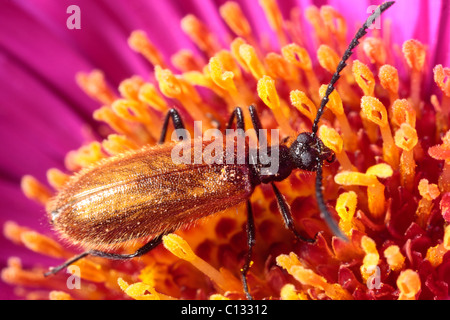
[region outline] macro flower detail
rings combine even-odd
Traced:
[[[322,218],[316,197],[314,173],[296,170],[286,180],[276,183],[291,208],[296,226],[303,237],[316,240],[310,243],[296,239],[284,225],[270,185],[258,186],[250,198],[256,227],[256,241],[247,277],[250,294],[256,299],[323,300],[380,299],[403,300],[449,298],[450,236],[450,71],[449,60],[439,58],[439,40],[435,48],[417,39],[405,39],[395,44],[392,39],[396,20],[382,17],[383,25],[368,32],[354,52],[331,95],[319,124],[318,136],[337,158],[323,168],[323,192],[326,204],[348,241],[333,235]],[[202,131],[223,126],[236,106],[243,108],[246,129],[253,128],[248,105],[256,105],[263,129],[280,129],[280,140],[291,142],[301,132],[310,132],[328,83],[360,21],[347,21],[345,13],[330,5],[287,8],[274,0],[261,0],[253,3],[264,17],[265,28],[259,29],[246,1],[227,1],[215,9],[227,31],[220,35],[199,16],[189,13],[176,22],[193,46],[167,54],[166,49],[156,46],[145,29],[130,32],[127,43],[114,43],[144,58],[150,74],[147,78],[137,74],[121,80],[116,90],[102,70],[81,71],[74,77],[77,84],[97,106],[92,116],[98,127],[82,145],[65,156],[64,170],[45,167],[47,182],[26,174],[21,181],[21,191],[45,211],[54,195],[79,171],[96,166],[106,159],[158,143],[165,114],[173,107],[179,111],[191,136],[195,129],[194,120],[202,121]],[[205,299],[245,299],[240,272],[246,256],[246,210],[243,204],[161,237],[163,243],[141,257],[122,261],[88,257],[76,261],[71,269],[45,278],[50,264],[23,265],[19,256],[10,256],[1,272],[2,281],[13,287],[17,296],[30,299],[136,299],[140,300]],[[51,258],[55,266],[84,250],[49,232],[39,232],[23,223],[8,221],[3,225],[3,235],[14,245]],[[140,248],[148,238],[114,245],[115,252],[128,253]]]

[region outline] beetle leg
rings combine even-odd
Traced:
[[[172,108],[168,112],[165,117],[161,134],[158,144],[163,144],[165,140],[169,122],[171,118],[175,129],[175,130],[179,130],[180,136],[179,134],[179,138],[183,138],[180,140],[186,140],[186,136],[185,127],[181,117],[176,109]]]
[[[250,268],[252,261],[252,251],[255,241],[255,228],[252,207],[250,201],[247,201],[247,238],[248,250],[245,258],[245,262],[241,270],[241,273],[244,290],[248,300],[252,300],[252,297],[249,292],[247,280],[247,274]]]
[[[159,235],[151,240],[133,253],[129,254],[119,254],[107,252],[96,250],[89,250],[78,255],[74,257],[59,266],[51,268],[52,269],[43,275],[47,276],[55,274],[79,260],[89,255],[94,256],[117,260],[122,260],[129,259],[140,256],[148,252],[157,246],[162,242],[163,237],[166,233]]]
[[[244,118],[242,110],[240,107],[236,107],[233,111],[227,124],[226,129],[231,129],[232,126],[235,119],[236,119],[236,128],[242,130],[242,134],[244,134],[245,130]]]
[[[297,238],[301,240],[306,242],[313,243],[317,240],[313,239],[309,239],[304,237],[296,230],[290,209],[283,196],[278,189],[274,183],[271,183],[273,189],[277,199],[279,208],[285,224],[288,229],[292,231]]]
[[[259,142],[263,141],[267,141],[265,136],[264,133],[262,125],[258,114],[254,105],[250,105],[252,106],[249,106],[249,110],[253,126],[257,137]]]

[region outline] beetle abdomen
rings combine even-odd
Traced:
[[[53,200],[47,209],[55,227],[60,233],[74,241],[92,247],[99,247],[157,234],[174,229],[216,212],[221,211],[237,204],[248,198],[252,191],[248,165],[228,164],[193,164],[187,163],[175,164],[170,155],[175,144],[171,143],[165,145],[142,149],[107,159],[95,166],[84,170],[74,176]],[[207,144],[203,143],[202,151]],[[194,143],[191,147],[193,155]]]

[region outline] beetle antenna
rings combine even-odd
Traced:
[[[317,133],[319,121],[324,111],[324,107],[329,102],[329,97],[335,88],[334,86],[340,77],[340,72],[347,66],[346,62],[353,52],[352,50],[359,44],[359,40],[367,33],[367,29],[372,25],[373,21],[381,15],[387,9],[394,4],[394,0],[389,2],[386,2],[379,6],[367,19],[361,28],[357,32],[345,52],[335,71],[323,97],[312,126],[312,136],[315,137]],[[323,164],[321,159],[317,164],[316,171],[316,178],[315,191],[317,200],[321,215],[334,235],[346,241],[348,241],[347,237],[343,234],[338,225],[333,219],[324,201],[322,190],[322,168]],[[321,148],[319,143],[319,145],[319,151]]]
[[[329,97],[335,88],[334,86],[340,77],[340,72],[347,66],[346,62],[353,52],[352,50],[359,44],[359,40],[368,32],[366,30],[372,25],[373,21],[377,18],[386,10],[394,4],[394,1],[390,1],[382,4],[369,16],[361,28],[357,32],[345,52],[341,60],[338,65],[335,73],[334,73],[325,93],[324,97],[322,98],[321,103],[312,126],[312,132],[314,137],[317,133],[318,127],[318,123],[324,111],[324,106],[329,102]]]

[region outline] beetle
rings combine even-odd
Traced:
[[[47,272],[45,276],[54,274],[73,263],[89,255],[113,259],[129,259],[143,255],[161,243],[163,236],[202,218],[244,202],[247,206],[247,242],[248,248],[241,274],[243,288],[247,298],[251,299],[246,277],[251,264],[252,250],[255,240],[255,229],[251,204],[248,198],[259,184],[270,184],[275,194],[280,212],[286,226],[297,238],[314,243],[314,239],[306,239],[296,230],[289,206],[274,183],[286,179],[295,169],[316,172],[315,192],[321,215],[335,236],[346,239],[326,207],[322,192],[322,169],[324,161],[333,162],[334,153],[325,146],[317,135],[319,121],[340,74],[352,52],[375,19],[395,2],[386,2],[378,7],[358,31],[349,45],[329,83],[313,123],[311,132],[301,132],[289,146],[283,141],[278,145],[271,145],[268,151],[278,153],[279,169],[266,175],[261,172],[271,164],[250,160],[250,150],[246,143],[244,164],[231,164],[224,161],[220,164],[193,163],[173,163],[171,155],[175,146],[181,144],[194,153],[195,140],[187,139],[183,122],[176,109],[171,109],[166,115],[158,145],[145,147],[111,157],[74,175],[49,203],[47,209],[51,223],[62,236],[86,247],[86,251]],[[105,248],[112,248],[128,240],[152,237],[147,243],[130,255],[101,250]],[[235,125],[239,132],[245,132],[244,117],[241,107],[235,107],[225,128],[230,129]],[[249,111],[257,139],[260,140],[261,124],[255,106],[250,106]],[[164,143],[170,119],[179,137],[179,142]],[[203,142],[201,150],[205,151],[206,146]]]

